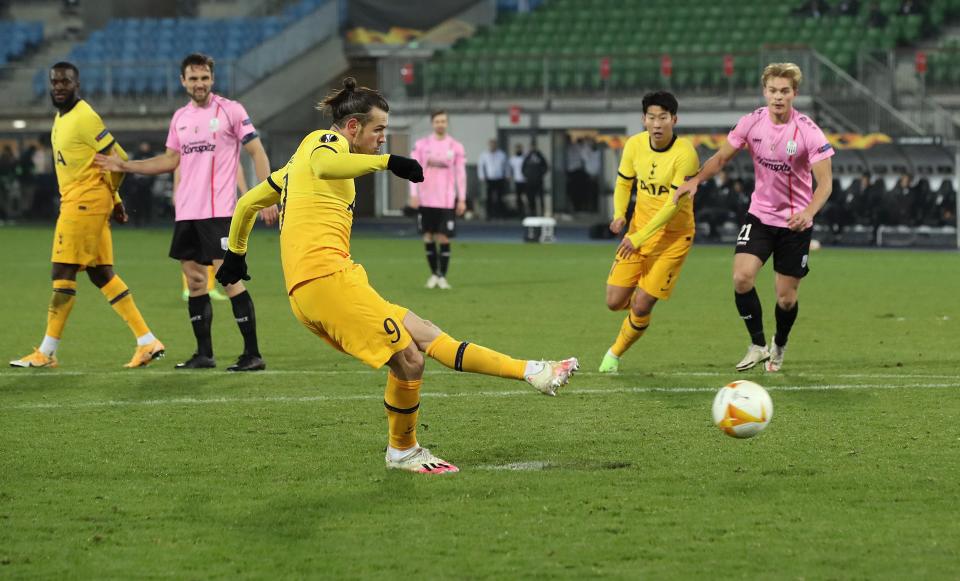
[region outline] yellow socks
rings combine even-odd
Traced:
[[[412,380],[400,380],[391,371],[388,376],[384,397],[384,401],[388,422],[389,447],[403,451],[417,445],[416,432],[422,379]]]
[[[444,365],[455,370],[514,379],[523,379],[527,361],[515,359],[478,345],[454,340],[448,334],[442,333],[429,346],[426,351],[427,355]]]
[[[75,303],[77,284],[76,280],[69,280],[59,279],[53,281],[53,293],[49,304],[47,329],[45,334],[50,337],[56,339],[60,339],[68,317]]]
[[[100,289],[101,292],[109,302],[114,310],[120,315],[137,338],[144,336],[150,332],[148,327],[136,306],[128,288],[119,276],[115,275],[109,282]]]
[[[631,347],[644,333],[650,323],[651,315],[637,316],[630,310],[622,325],[616,341],[610,349],[610,352],[618,358]]]

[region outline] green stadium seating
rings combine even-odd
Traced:
[[[853,75],[859,50],[888,50],[900,45],[917,43],[925,33],[940,26],[949,17],[960,16],[960,0],[928,0],[924,15],[898,16],[899,0],[879,0],[881,10],[888,14],[888,26],[874,29],[866,25],[871,2],[861,2],[861,13],[854,17],[827,16],[818,19],[794,14],[804,0],[771,3],[767,0],[739,0],[735,3],[712,0],[549,0],[531,13],[506,16],[492,27],[481,27],[474,36],[433,58],[423,70],[424,86],[433,91],[542,92],[545,81],[552,91],[579,93],[605,90],[607,84],[599,76],[600,58],[611,57],[610,90],[634,92],[665,84],[659,70],[661,54],[671,55],[674,65],[670,86],[685,90],[725,90],[730,81],[723,73],[723,54],[736,54],[733,82],[738,87],[756,86],[762,46],[807,44]],[[946,84],[960,74],[960,58],[953,59],[932,57],[930,78]]]

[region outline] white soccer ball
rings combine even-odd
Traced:
[[[756,435],[766,428],[773,416],[773,404],[768,392],[760,385],[751,381],[739,380],[728,384],[719,390],[714,399],[712,410],[715,425],[727,434],[736,438],[749,438]]]

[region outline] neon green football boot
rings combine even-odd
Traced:
[[[599,368],[599,373],[618,373],[620,358],[614,355],[608,350],[605,354]]]

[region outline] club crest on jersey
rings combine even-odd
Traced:
[[[788,155],[792,155],[796,154],[797,150],[797,143],[793,140],[789,140],[786,145],[786,152]]]
[[[338,137],[332,133],[328,133],[321,136],[320,141],[323,143],[330,143],[338,141]]]
[[[215,117],[210,120],[209,125],[209,130],[213,132],[216,132],[219,128],[220,127],[220,123],[219,118]]]

